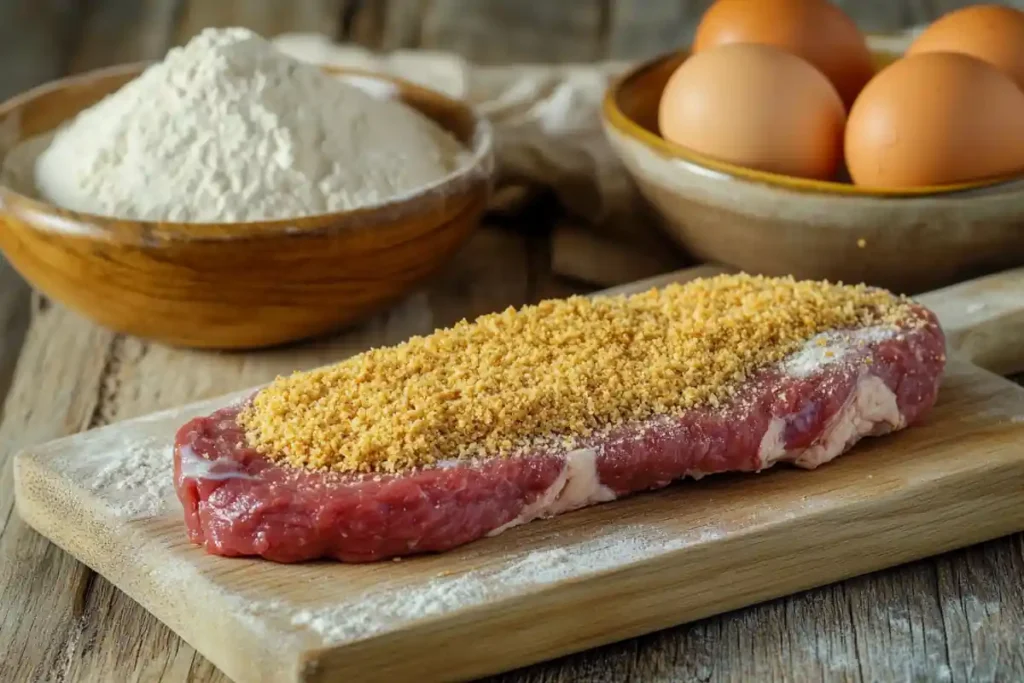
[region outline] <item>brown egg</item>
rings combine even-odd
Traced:
[[[875,71],[866,40],[853,21],[840,9],[826,0],[716,0],[705,13],[697,29],[692,52],[699,53],[722,44],[739,43],[755,43],[775,46],[803,58],[816,67],[832,81],[848,107]]]
[[[896,189],[962,183],[1024,170],[1024,93],[1008,76],[986,63],[966,55],[954,53],[925,53],[904,58],[888,66],[866,86],[850,112],[845,133],[845,157],[852,179],[858,185]]]
[[[1013,78],[1024,89],[1024,12],[1012,8],[995,5],[980,5],[963,8],[945,15],[930,25],[912,44],[906,54],[911,55],[932,52],[955,52],[971,55],[991,64]]]
[[[691,56],[678,67],[667,83],[659,105],[659,128],[666,139],[715,159],[754,169],[807,178],[826,179],[833,176],[840,161],[845,110],[836,90],[825,76],[807,62],[789,53],[769,46],[748,44],[723,45]]]

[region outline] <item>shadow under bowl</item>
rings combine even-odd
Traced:
[[[493,182],[494,165],[491,127],[465,104],[397,78],[332,67],[324,70],[365,87],[377,96],[394,97],[432,119],[467,147],[469,160],[441,181],[386,203],[348,211],[282,220],[230,223],[177,223],[124,220],[64,210],[32,197],[23,184],[0,182],[0,248],[18,272],[41,292],[98,323],[116,331],[179,346],[226,349],[265,347],[323,334],[352,324],[396,301],[447,262],[472,233],[485,209]],[[19,143],[50,132],[140,74],[147,64],[114,67],[67,78],[35,88],[0,105],[0,164]]]
[[[630,71],[609,88],[602,107],[603,126],[611,144],[645,196],[658,211],[668,234],[697,259],[718,262],[756,274],[866,283],[904,293],[920,293],[984,273],[1024,264],[1024,183],[1018,178],[898,192],[763,173],[710,160],[661,138],[657,126],[658,103],[667,80],[688,55],[675,52],[655,59]],[[896,57],[892,54],[875,53],[880,66]]]

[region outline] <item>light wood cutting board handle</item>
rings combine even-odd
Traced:
[[[992,372],[1004,375],[1024,372],[1024,268],[1018,268],[954,285],[916,297],[921,302],[937,314],[947,336],[947,349],[959,357]],[[730,269],[715,265],[703,265],[670,273],[603,291],[597,294],[626,294],[730,271]]]
[[[1024,371],[1024,268],[1018,268],[954,285],[919,296],[918,300],[937,314],[947,337],[947,345],[950,351],[980,367],[1002,375],[1014,374]]]

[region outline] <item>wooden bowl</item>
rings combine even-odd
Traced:
[[[288,220],[223,224],[147,222],[115,219],[62,210],[28,195],[24,181],[9,173],[0,184],[0,247],[15,268],[40,291],[110,329],[175,345],[219,349],[264,347],[325,333],[354,322],[398,299],[449,259],[475,228],[488,200],[494,172],[491,128],[465,104],[399,79],[350,70],[328,68],[330,72],[359,83],[382,96],[395,96],[446,128],[472,152],[470,161],[450,176],[422,191],[373,207]],[[44,85],[0,104],[0,163],[19,142],[52,130],[138,75],[147,65],[139,64],[100,70]]]
[[[722,263],[754,273],[867,283],[909,293],[927,291],[986,272],[1024,264],[1024,187],[1018,178],[896,193],[856,187],[848,184],[791,178],[715,162],[664,140],[658,133],[657,109],[665,83],[687,54],[676,53],[654,59],[627,73],[610,88],[603,103],[603,123],[608,139],[644,194],[662,215],[667,232],[696,258]],[[876,53],[876,61],[884,63],[896,58],[892,54]]]

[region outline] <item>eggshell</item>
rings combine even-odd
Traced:
[[[715,159],[754,169],[808,178],[825,179],[832,177],[840,163],[845,110],[837,92],[827,78],[807,62],[791,54],[770,46],[732,43],[691,56],[678,67],[667,83],[659,105],[659,128],[666,139]]]
[[[903,58],[888,66],[866,86],[850,112],[845,133],[845,153],[847,166],[855,184],[895,189],[961,183],[1012,173],[1024,168],[1024,93],[1008,76],[986,63],[966,55],[954,53],[926,53]]]
[[[911,55],[933,52],[956,52],[973,56],[994,66],[1010,76],[1020,87],[1024,88],[1024,12],[1012,8],[995,5],[980,5],[963,8],[945,15],[934,22],[912,43],[906,54]]]
[[[754,43],[774,46],[803,58],[816,67],[832,81],[846,105],[850,105],[876,71],[864,36],[853,21],[840,9],[826,0],[717,0],[706,11],[697,29],[692,52],[699,53],[720,45],[736,43]]]

